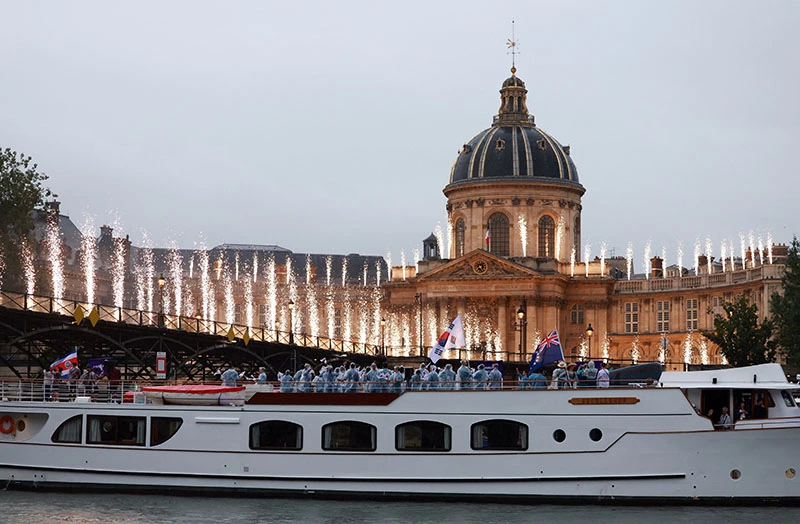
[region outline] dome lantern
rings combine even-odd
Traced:
[[[521,122],[534,123],[534,117],[528,114],[528,109],[526,103],[527,90],[524,81],[516,76],[516,68],[512,66],[511,70],[512,76],[505,80],[500,91],[501,97],[501,104],[496,121],[506,123],[517,123]]]

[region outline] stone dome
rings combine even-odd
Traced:
[[[512,76],[504,81],[501,90],[501,107],[491,127],[479,133],[462,147],[451,169],[450,185],[503,179],[505,181],[523,179],[529,180],[546,179],[580,186],[577,170],[570,156],[570,146],[562,146],[557,140],[535,125],[534,117],[528,114],[526,103],[527,90],[524,82],[516,76],[516,69],[512,68]]]

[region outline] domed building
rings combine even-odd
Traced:
[[[448,184],[444,187],[450,232],[447,246],[432,234],[423,243],[425,257],[416,268],[393,268],[391,281],[383,285],[382,309],[390,335],[387,346],[407,348],[406,354],[425,356],[441,332],[458,313],[462,315],[468,348],[445,357],[528,361],[540,338],[557,328],[567,358],[603,358],[618,362],[661,361],[674,367],[686,363],[720,364],[723,356],[698,333],[713,326],[713,313],[734,296],[746,292],[766,315],[770,294],[779,288],[780,264],[753,264],[734,270],[710,263],[701,265],[697,274],[680,267],[663,268],[660,257],[652,257],[650,273],[625,278],[628,261],[618,257],[581,261],[581,199],[587,189],[581,183],[569,148],[537,126],[533,115],[529,113],[526,86],[514,67],[500,89],[500,108],[491,125],[463,144],[451,169]]]
[[[443,191],[448,201],[448,218],[454,227],[455,241],[450,256],[456,258],[472,250],[485,247],[490,253],[505,257],[525,257],[529,254],[539,258],[568,261],[572,249],[580,245],[580,200],[585,191],[579,182],[577,170],[570,156],[570,150],[537,126],[527,108],[525,83],[516,76],[516,68],[511,68],[512,76],[502,83],[500,109],[491,127],[482,131],[463,146],[451,169],[450,182]],[[534,225],[532,237],[517,233],[522,224]]]

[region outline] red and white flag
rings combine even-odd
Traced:
[[[485,242],[487,246],[487,250],[488,249],[490,242],[490,226],[487,225],[487,228],[485,236]]]

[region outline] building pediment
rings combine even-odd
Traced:
[[[479,249],[471,252],[457,259],[451,261],[431,271],[420,275],[417,281],[428,281],[457,279],[522,278],[540,277],[541,275],[536,271],[527,267]]]

